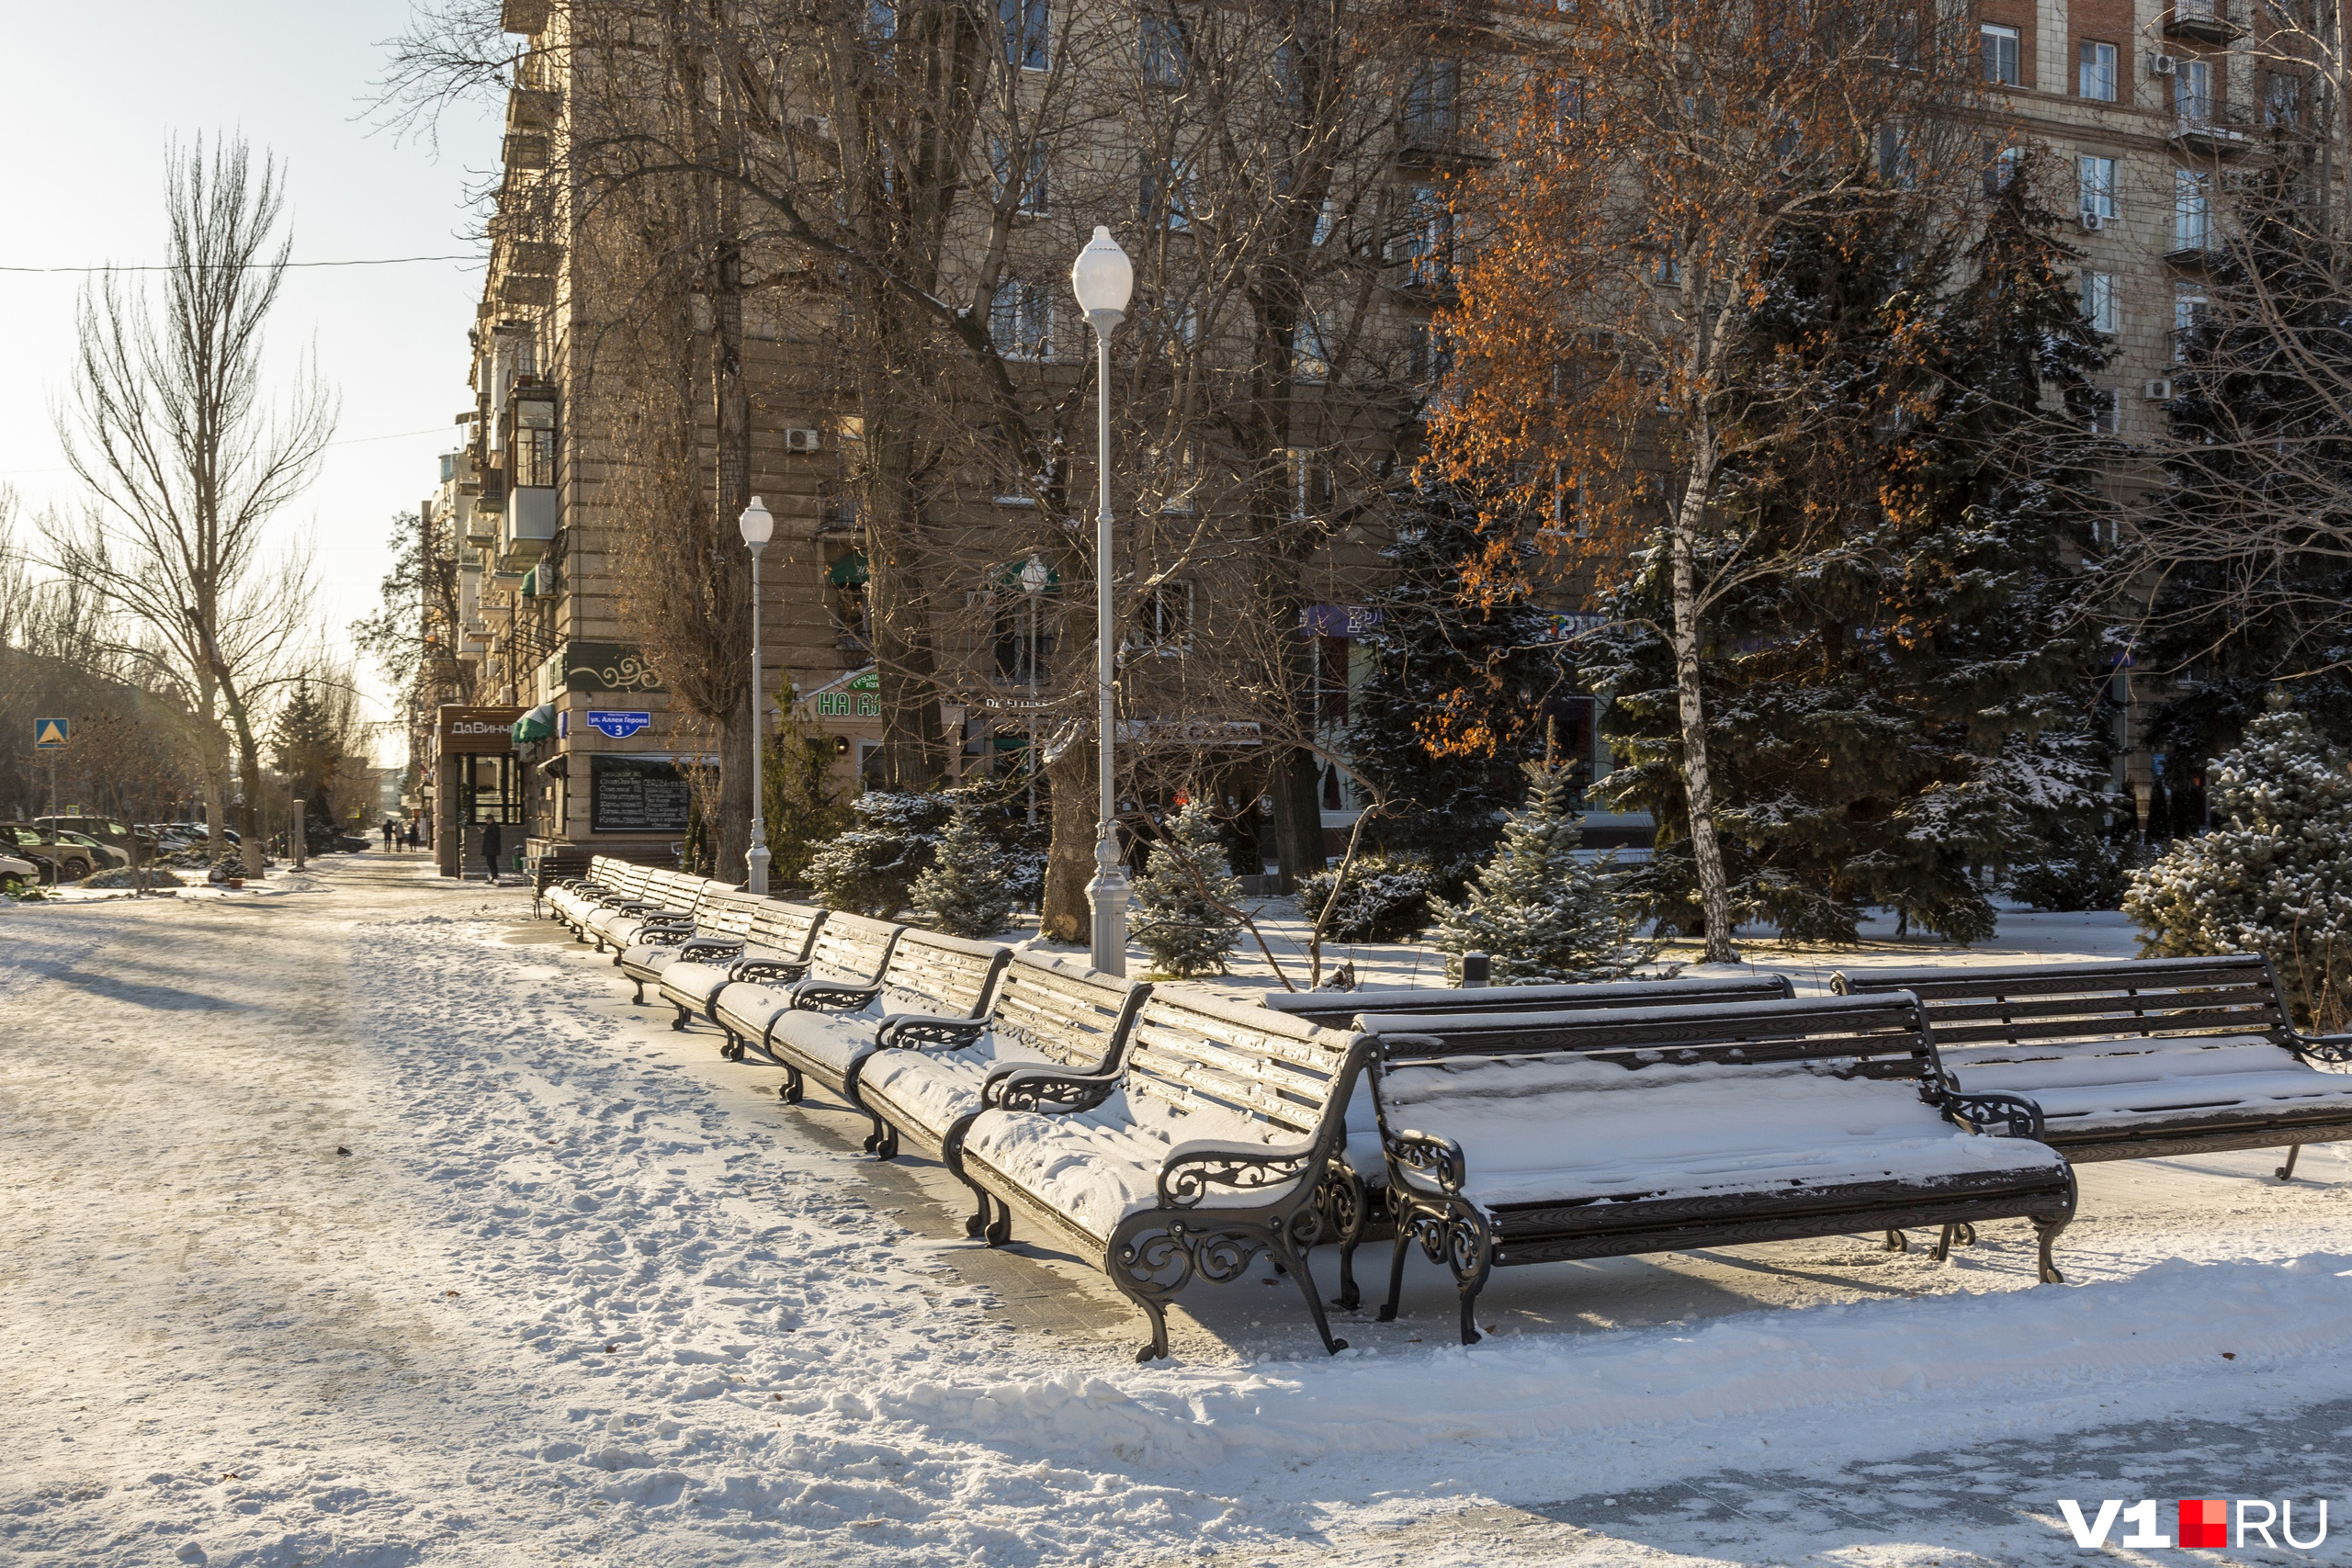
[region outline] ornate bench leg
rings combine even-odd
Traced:
[[[986,1233],[991,1214],[991,1201],[988,1193],[975,1185],[973,1189],[977,1201],[975,1213],[967,1219],[965,1226],[967,1236],[978,1239]]]
[[[643,994],[643,987],[645,982],[641,979],[633,979],[634,993],[631,1001],[631,1005],[641,1007],[646,1005]]]
[[[1883,1250],[1899,1253],[1907,1252],[1908,1248],[1907,1236],[1901,1229],[1887,1229],[1884,1234]]]
[[[1397,1235],[1393,1247],[1387,1298],[1376,1314],[1376,1320],[1385,1323],[1394,1321],[1399,1310],[1403,1271],[1411,1237],[1409,1227],[1400,1220]]]
[[[1285,1267],[1298,1285],[1306,1302],[1316,1328],[1328,1352],[1333,1354],[1348,1348],[1347,1340],[1335,1338],[1331,1333],[1323,1303],[1312,1279],[1306,1254],[1303,1249],[1286,1256],[1278,1250],[1275,1255],[1277,1265]]]
[[[801,1074],[797,1068],[786,1066],[785,1081],[778,1086],[779,1098],[788,1104],[797,1105],[802,1102],[805,1088]]]
[[[2276,1169],[2275,1175],[2281,1182],[2291,1181],[2301,1145],[2290,1145],[2285,1164]]]
[[[2059,1234],[2066,1227],[2071,1216],[2050,1219],[2037,1217],[2032,1221],[2039,1237],[2039,1280],[2045,1283],[2064,1283],[2065,1279],[2052,1259],[2052,1247]]]

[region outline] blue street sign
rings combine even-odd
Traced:
[[[586,716],[588,724],[607,738],[617,739],[629,738],[650,726],[651,716],[649,711],[610,710],[590,710]]]
[[[63,749],[67,744],[70,732],[70,720],[63,717],[37,717],[34,721],[35,749]]]

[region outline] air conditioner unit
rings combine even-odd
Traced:
[[[2102,231],[2106,220],[2102,214],[2087,211],[2081,214],[2081,223],[2084,230],[2090,232],[2097,232]]]
[[[2144,381],[2142,390],[2142,396],[2144,400],[2154,402],[2169,401],[2174,396],[2174,386],[2170,378],[2159,378]]]
[[[802,454],[817,453],[820,448],[820,437],[819,430],[812,428],[789,428],[786,430],[786,448],[788,453]]]
[[[805,133],[820,140],[831,140],[830,116],[804,115],[799,119],[799,128]]]
[[[2151,56],[2149,65],[2150,74],[2154,76],[2170,76],[2176,74],[2177,62],[2174,57],[2159,53]]]

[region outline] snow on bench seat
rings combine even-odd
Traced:
[[[1377,1047],[1371,1082],[1397,1229],[1385,1321],[1396,1314],[1408,1248],[1415,1244],[1455,1278],[1464,1343],[1476,1343],[1475,1302],[1495,1267],[1941,1224],[1948,1229],[2003,1216],[2030,1218],[2040,1235],[2043,1280],[2059,1279],[2049,1250],[2075,1209],[2074,1178],[2063,1158],[2030,1136],[1983,1137],[1952,1123],[2031,1134],[2041,1122],[2031,1102],[1996,1095],[1966,1100],[1948,1089],[1913,998],[1901,993],[1864,998],[1828,998],[1645,1009],[1363,1019]]]
[[[663,968],[659,995],[677,1010],[671,1028],[683,1032],[695,1016],[716,1022],[715,1001],[725,986],[739,982],[778,984],[799,978],[808,970],[816,933],[828,912],[817,905],[771,899],[763,901],[732,953],[706,948]]]
[[[644,1005],[644,986],[660,981],[669,967],[681,959],[738,953],[761,906],[768,902],[764,896],[733,891],[703,899],[697,909],[691,930],[675,926],[639,932],[639,940],[622,950],[614,964],[635,987],[631,1005]]]
[[[874,1152],[882,1159],[895,1158],[903,1137],[960,1175],[963,1132],[1017,1068],[1042,1067],[1081,1077],[1114,1077],[1136,1010],[1151,987],[1098,973],[1079,960],[1040,952],[1015,953],[998,987],[983,1029],[924,1041],[905,1031],[894,1031],[861,1066],[856,1082],[861,1101],[887,1128]],[[990,1199],[977,1186],[978,1210],[967,1225],[970,1235],[983,1235],[990,1216]]]
[[[1300,1289],[1326,1348],[1339,1350],[1307,1267],[1306,1249],[1316,1239],[1359,1233],[1363,1215],[1348,1212],[1359,1190],[1339,1166],[1346,1103],[1370,1048],[1361,1036],[1314,1025],[1189,987],[1159,986],[1141,1003],[1118,1074],[1091,1075],[1043,1067],[1012,1070],[964,1133],[961,1157],[965,1179],[1005,1206],[986,1234],[992,1244],[1006,1240],[1014,1211],[1099,1266],[1148,1316],[1152,1336],[1138,1359],[1168,1355],[1164,1305],[1197,1277],[1219,1283],[1249,1277],[1248,1264],[1261,1252],[1271,1254]]]
[[[2290,1151],[2278,1175],[2290,1177],[2301,1145],[2352,1136],[2352,1076],[2323,1069],[2352,1060],[2352,1038],[2311,1037],[2296,1032],[2269,961],[2258,954],[2210,957],[1968,968],[1853,971],[1833,976],[1833,989],[1855,997],[1902,991],[1918,996],[1943,1067],[1964,1091],[2021,1094],[2041,1106],[2047,1140],[2076,1163],[2280,1146]]]

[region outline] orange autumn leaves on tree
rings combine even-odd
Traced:
[[[1522,546],[1595,592],[1634,569],[1666,570],[1672,616],[1657,629],[1674,649],[1683,780],[1711,960],[1731,957],[1728,893],[1714,827],[1702,668],[1709,608],[1757,575],[1790,570],[1805,552],[1750,555],[1736,490],[1743,467],[1829,461],[1854,429],[1854,411],[1821,395],[1825,381],[1803,340],[1758,351],[1746,327],[1775,280],[1779,249],[1796,237],[1883,244],[1951,213],[1982,126],[1964,123],[1973,106],[1967,24],[1908,4],[1706,6],[1690,0],[1526,0],[1519,10],[1515,83],[1487,129],[1497,157],[1455,182],[1453,199],[1468,250],[1436,327],[1448,338],[1453,368],[1428,416],[1432,468],[1481,500],[1488,546],[1464,568],[1474,592],[1528,570]],[[1836,517],[1825,514],[1818,548],[1837,549]]]

